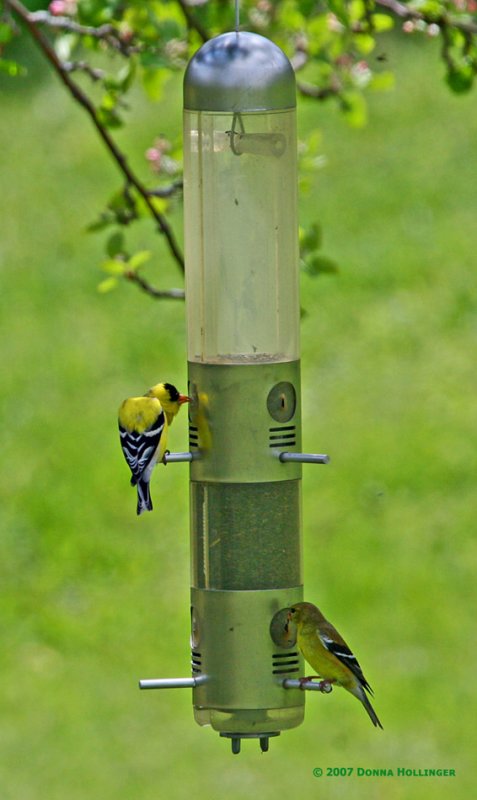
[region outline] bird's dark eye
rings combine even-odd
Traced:
[[[290,608],[290,613],[292,614],[296,613],[296,609],[294,608]]]

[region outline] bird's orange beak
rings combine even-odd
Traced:
[[[179,398],[178,401],[180,405],[185,404],[183,403],[191,402],[191,398],[185,395],[181,394],[179,394]]]

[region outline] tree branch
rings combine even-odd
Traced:
[[[103,79],[106,74],[104,70],[92,67],[86,61],[80,60],[82,61],[76,61],[68,62],[66,61],[62,62],[62,66],[65,72],[71,73],[77,71],[81,71],[89,75],[93,81],[98,81]]]
[[[136,284],[145,292],[149,295],[157,299],[177,299],[182,300],[185,298],[185,294],[184,290],[180,289],[161,290],[157,289],[150,284],[135,271],[131,270],[124,273],[124,277],[129,281]]]
[[[183,180],[181,179],[174,182],[167,186],[161,186],[155,189],[148,190],[148,194],[153,197],[168,198],[172,196],[178,192],[183,189]]]
[[[299,93],[306,97],[310,97],[318,100],[323,101],[331,97],[336,97],[340,95],[341,89],[338,85],[334,86],[321,87],[314,85],[305,83],[301,81],[297,81],[296,86]]]
[[[210,37],[207,31],[191,11],[186,1],[187,0],[177,0],[178,4],[179,5],[186,20],[188,27],[196,31],[201,39],[204,44]]]
[[[411,8],[407,5],[399,0],[375,0],[377,6],[384,7],[400,18],[412,20],[419,20],[439,25],[446,24],[457,29],[470,34],[477,34],[477,24],[467,18],[461,20],[458,16],[452,15],[443,15],[439,18],[438,16],[427,15]]]
[[[73,97],[89,115],[97,131],[117,165],[125,177],[129,185],[133,186],[144,201],[151,215],[156,222],[160,231],[165,237],[172,255],[182,271],[184,271],[184,260],[183,255],[167,219],[154,206],[153,198],[130,167],[124,154],[118,147],[108,131],[101,122],[95,107],[89,98],[71,78],[68,69],[64,67],[47,38],[42,34],[28,9],[18,0],[5,0],[6,4],[24,21],[35,41],[65,86]]]
[[[87,26],[81,24],[66,16],[57,16],[43,10],[32,12],[28,12],[31,23],[35,24],[45,24],[52,28],[57,28],[84,36],[89,36],[100,39],[104,39],[111,43],[110,39],[114,39],[115,44],[117,44],[118,34],[114,27],[108,23],[97,27]],[[11,3],[7,0],[8,4],[13,7],[17,4]],[[14,9],[19,13],[18,9]]]

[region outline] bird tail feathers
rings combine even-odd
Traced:
[[[151,498],[150,493],[149,481],[146,481],[139,479],[136,484],[137,490],[137,515],[141,514],[145,511],[152,511],[153,507]]]
[[[383,729],[383,727],[372,705],[364,691],[363,692],[360,698],[366,710],[374,725]]]

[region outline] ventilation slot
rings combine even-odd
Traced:
[[[286,654],[273,654],[272,659],[272,673],[276,675],[295,673],[300,671],[299,652],[294,651]]]
[[[189,425],[189,446],[192,450],[192,448],[196,448],[197,449],[199,445],[198,438],[198,428],[191,425]]]
[[[296,445],[296,428],[293,424],[289,426],[271,427],[269,430],[269,446],[273,448],[288,448]]]
[[[199,675],[202,671],[202,658],[201,653],[195,651],[191,651],[191,662],[192,672]]]

